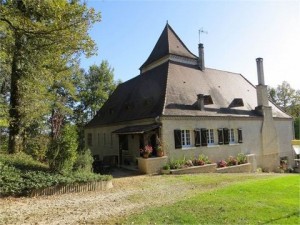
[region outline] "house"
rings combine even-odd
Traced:
[[[254,156],[254,168],[259,167],[268,171],[275,171],[279,166],[280,159],[287,159],[290,166],[293,161],[293,153],[290,142],[293,138],[293,119],[268,100],[267,87],[264,82],[263,59],[257,58],[258,85],[251,84],[245,77],[240,74],[205,67],[203,44],[199,44],[199,54],[195,55],[187,48],[168,23],[164,29],[149,57],[141,67],[139,75],[119,85],[94,118],[86,125],[85,132],[86,144],[100,160],[107,156],[113,156],[118,159],[118,165],[136,165],[136,157],[140,157],[140,149],[149,144],[154,148],[153,156],[158,145],[162,145],[168,160],[185,157],[192,158],[200,154],[207,155],[211,160],[216,161],[226,159],[230,156],[235,156],[239,153],[250,154]]]

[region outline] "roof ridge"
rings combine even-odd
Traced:
[[[215,70],[228,73],[239,75],[241,75],[241,73],[228,71],[226,70],[218,69],[214,68],[210,68],[206,67],[205,69],[211,70]]]

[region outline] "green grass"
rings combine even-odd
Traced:
[[[270,175],[269,177],[258,177],[254,180],[236,181],[231,180],[232,176],[228,176],[232,183],[228,183],[212,190],[200,191],[189,198],[178,202],[172,205],[149,208],[137,214],[132,215],[120,223],[131,224],[299,224],[299,175],[278,175],[274,176]],[[188,182],[201,183],[201,176],[193,177],[184,176],[175,179],[180,179]],[[208,183],[213,183],[214,176],[212,174]],[[216,176],[216,181],[220,182],[220,176]]]

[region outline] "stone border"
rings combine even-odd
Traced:
[[[195,166],[179,169],[174,169],[170,170],[171,174],[185,174],[202,173],[214,173],[216,170],[217,165],[214,163],[212,164],[208,164],[201,166]]]
[[[234,166],[230,166],[226,167],[218,168],[216,170],[217,173],[250,173],[251,171],[251,163],[247,163],[243,164]]]
[[[48,195],[53,195],[71,193],[81,192],[92,191],[107,190],[113,188],[112,180],[108,180],[110,181],[99,181],[84,183],[79,183],[64,185],[58,185],[45,188],[41,189],[32,190],[28,195],[30,197],[34,197]]]

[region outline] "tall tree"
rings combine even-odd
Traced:
[[[31,114],[37,106],[42,106],[41,101],[29,101],[34,97],[43,96],[44,100],[47,92],[47,84],[53,83],[57,71],[55,68],[63,62],[65,63],[82,53],[89,55],[94,53],[95,47],[94,43],[88,35],[88,31],[92,24],[100,20],[100,15],[96,13],[93,9],[88,9],[86,5],[77,0],[50,0],[46,1],[34,0],[0,0],[0,27],[1,35],[6,37],[7,58],[10,63],[10,106],[9,115],[10,119],[9,132],[9,152],[14,153],[22,146],[20,142],[21,138],[22,128]],[[40,117],[44,115],[35,109],[36,114],[35,117]]]

